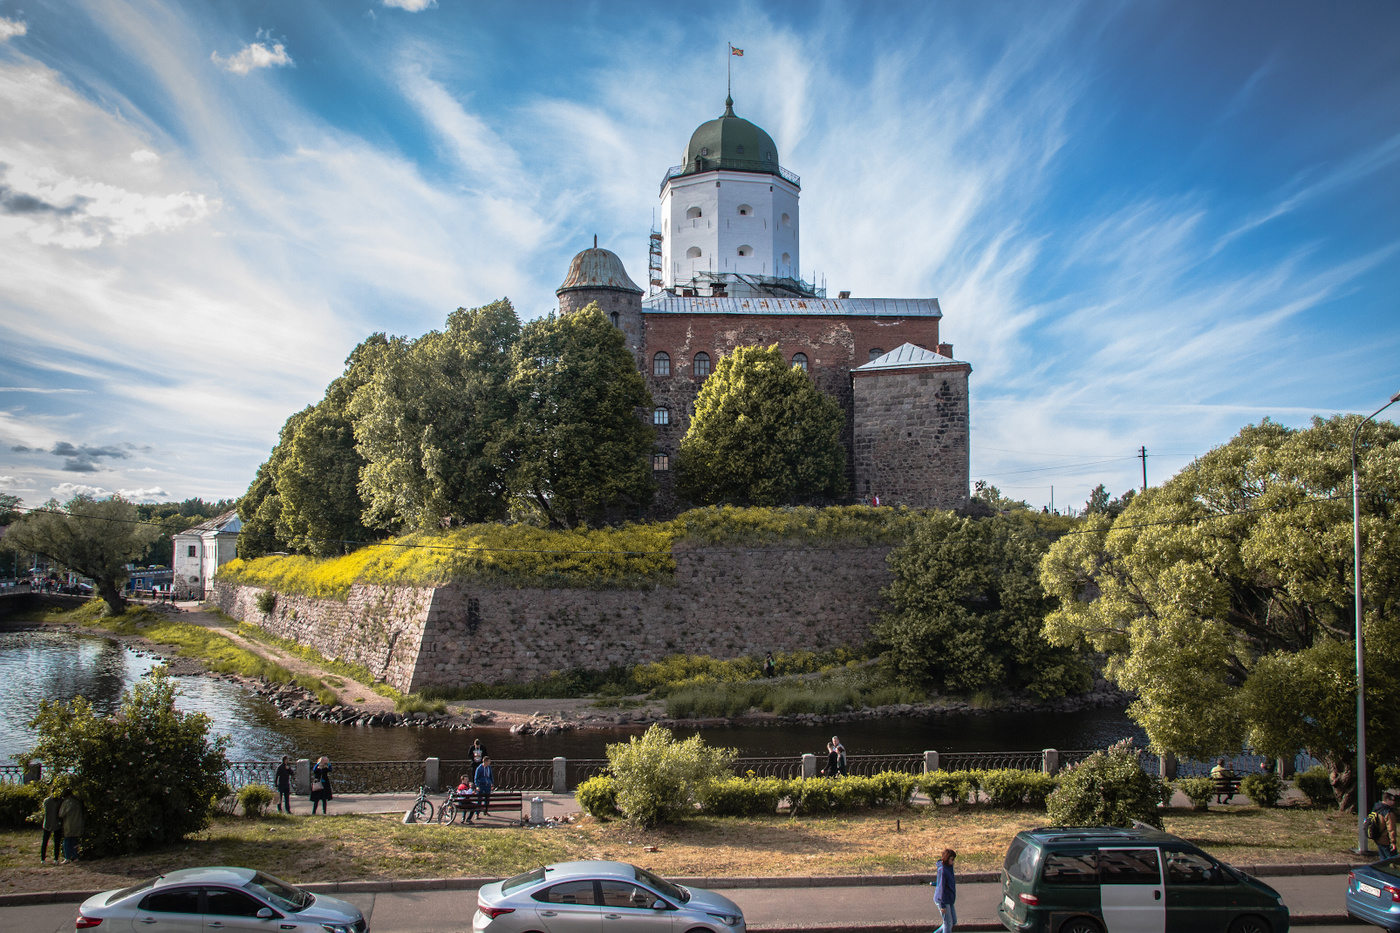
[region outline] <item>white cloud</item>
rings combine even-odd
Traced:
[[[12,38],[20,37],[27,34],[27,25],[24,21],[12,20],[0,16],[0,42],[6,41]]]
[[[220,67],[234,74],[246,75],[255,69],[274,67],[294,66],[294,62],[288,54],[283,43],[268,44],[261,42],[253,42],[235,54],[226,58],[219,56],[217,52],[211,53],[211,60]]]
[[[133,162],[142,163],[155,163],[160,161],[159,155],[147,149],[141,149],[132,152],[130,157]]]
[[[420,12],[426,9],[437,7],[437,0],[383,0],[384,7],[396,8],[411,12]]]
[[[159,486],[129,489],[123,488],[118,490],[118,494],[129,501],[138,502],[155,502],[168,501],[171,497],[167,490]]]
[[[63,483],[51,487],[50,492],[53,496],[61,500],[66,500],[78,495],[85,495],[95,498],[99,498],[111,495],[110,491],[102,487],[83,484]]]

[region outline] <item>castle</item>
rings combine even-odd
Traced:
[[[659,485],[657,508],[666,511],[676,507],[672,470],[700,388],[718,358],[742,345],[775,345],[845,410],[842,442],[847,452],[847,477],[856,498],[886,505],[957,508],[967,504],[969,489],[968,363],[954,360],[951,345],[939,341],[940,308],[937,299],[853,298],[844,290],[834,300],[799,276],[799,177],[781,166],[776,145],[764,129],[736,115],[730,97],[721,116],[700,125],[691,136],[681,164],[667,170],[660,189],[662,228],[650,235],[649,294],[633,282],[617,255],[596,245],[577,254],[557,294],[562,315],[596,303],[625,335],[656,404],[651,416],[657,437],[652,469]]]

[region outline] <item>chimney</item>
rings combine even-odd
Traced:
[[[937,352],[941,355],[949,358],[953,358],[953,346],[948,343],[939,343],[937,346]]]
[[[846,290],[838,292],[838,299],[850,299],[850,291]]]

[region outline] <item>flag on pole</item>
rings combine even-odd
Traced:
[[[743,49],[734,47],[730,45],[731,55],[741,57],[745,54]]]

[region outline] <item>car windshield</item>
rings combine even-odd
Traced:
[[[1395,877],[1400,878],[1400,860],[1389,860],[1383,862],[1371,864],[1369,867],[1375,871]]]
[[[104,906],[112,904],[131,895],[144,891],[154,885],[155,882],[164,876],[157,876],[159,877],[147,880],[130,887],[115,891],[104,901]]]
[[[313,895],[274,877],[259,872],[244,886],[251,892],[262,897],[279,908],[291,912],[298,912],[310,906],[314,899]]]
[[[636,880],[653,888],[656,892],[684,904],[690,900],[690,894],[682,888],[651,873],[641,868],[635,868],[635,876]]]
[[[502,893],[504,894],[523,886],[543,881],[546,876],[546,869],[542,867],[528,871],[505,880],[502,884]]]

